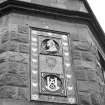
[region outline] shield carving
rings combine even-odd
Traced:
[[[46,90],[47,89],[50,91],[56,91],[61,88],[60,87],[59,85],[58,87],[58,82],[57,77],[52,76],[54,77],[49,76],[45,77],[47,78],[47,82],[45,88],[46,86]]]
[[[57,95],[64,95],[65,91],[64,90],[64,78],[60,78],[60,75],[59,74],[49,73],[42,73],[41,85],[41,89],[42,93],[50,94]]]

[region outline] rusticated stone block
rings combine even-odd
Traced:
[[[1,43],[3,43],[9,40],[9,32],[7,31],[3,33],[2,32]]]
[[[81,59],[81,51],[76,50],[72,50],[71,52],[72,56],[72,59]]]
[[[90,45],[92,44],[87,41],[73,41],[72,44],[72,50],[86,51],[88,51],[96,55],[97,51],[96,47],[92,45]]]
[[[7,44],[8,48],[8,51],[18,51],[18,45],[19,47],[18,43],[14,42],[9,42],[8,46]]]
[[[17,33],[13,31],[11,33],[10,39],[13,40],[25,43],[28,43],[29,41],[29,36],[26,34]]]
[[[25,64],[29,63],[29,55],[24,53],[15,52],[9,51],[7,51],[0,54],[0,63],[2,63],[8,61],[14,62],[27,63]]]
[[[10,70],[6,71],[4,70],[3,72],[3,69],[0,75],[0,85],[5,85],[18,86],[27,87],[28,85],[28,65],[26,64],[18,63],[14,62],[16,63],[12,62],[10,63],[9,61],[8,65],[4,65],[9,67],[7,68]]]
[[[105,101],[104,100],[99,93],[93,92],[91,94],[91,99],[92,105],[104,105],[105,103],[103,104],[101,104]]]
[[[1,26],[0,29],[0,35],[1,35],[6,32],[8,31],[8,27],[6,26]]]
[[[2,44],[1,43],[0,49],[0,53],[2,53],[6,51],[18,51],[18,43],[14,42],[7,42]]]
[[[0,89],[0,98],[9,98],[16,99],[17,95],[17,88],[16,87],[6,86],[1,86]]]
[[[0,58],[0,63],[2,63],[6,61],[6,59],[4,58]]]
[[[87,71],[87,76],[89,81],[97,81],[97,76],[96,71],[88,70]]]
[[[82,59],[86,61],[95,61],[96,60],[96,56],[94,55],[90,52],[82,51],[81,54]]]
[[[100,92],[100,87],[97,83],[86,81],[77,81],[77,85],[78,91],[83,92],[90,92],[91,91]]]
[[[2,75],[4,72],[4,74],[9,71],[8,66],[8,62],[4,62],[0,64],[0,75]],[[0,77],[1,79],[1,76]]]
[[[27,63],[29,63],[29,55],[27,54],[25,54],[17,52],[8,52],[9,55],[8,60],[14,62]]]
[[[94,69],[96,68],[96,66],[95,62],[87,61],[81,60],[81,66],[85,68]]]
[[[18,33],[29,34],[29,27],[27,26],[22,25],[18,25]]]
[[[73,49],[81,50],[86,51],[88,51],[90,47],[90,44],[89,43],[85,41],[86,42],[82,41],[73,41],[72,44]]]
[[[22,53],[29,53],[29,45],[27,44],[19,44],[19,51]]]
[[[82,70],[77,70],[79,71],[74,71],[76,79],[79,80],[83,80],[84,81],[88,80],[86,72]]]
[[[78,92],[79,100],[79,104],[82,105],[91,105],[91,103],[90,94],[85,92]]]
[[[88,61],[84,60],[77,59],[73,59],[72,62],[74,66],[80,67],[88,69],[96,69],[96,65],[95,62]]]
[[[2,53],[8,50],[9,43],[8,45],[7,41],[6,43],[1,44],[0,49],[0,53]]]
[[[28,95],[27,92],[27,88],[18,87],[8,86],[1,86],[0,89],[0,98],[4,98],[13,99],[21,99],[24,100],[22,99],[27,100]]]
[[[18,95],[17,99],[27,100],[29,96],[29,93],[28,90],[29,92],[28,88],[26,88],[18,87]]]
[[[81,66],[81,60],[79,59],[72,59],[72,64],[75,66]]]

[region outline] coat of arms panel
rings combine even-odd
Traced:
[[[41,75],[41,90],[40,90],[42,94],[48,94],[52,95],[50,94],[54,95],[58,95],[65,96],[66,94],[65,88],[64,77],[63,75],[52,73],[48,73],[42,72]]]
[[[56,56],[42,55],[40,55],[39,58],[39,68],[40,72],[47,72],[52,73],[63,74],[64,73],[63,68],[63,64],[62,66],[63,62],[63,61],[62,57]]]
[[[64,103],[75,102],[75,100],[74,95],[75,95],[72,78],[71,63],[70,52],[70,48],[69,44],[70,42],[69,38],[69,34],[65,32],[60,32],[52,30],[46,29],[41,29],[37,28],[33,30],[32,29],[31,40],[31,99],[34,100],[46,101],[53,102],[60,102]]]

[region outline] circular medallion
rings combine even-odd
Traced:
[[[46,39],[42,41],[41,46],[43,50],[49,53],[54,54],[58,52],[59,50],[59,45],[55,40],[51,39]]]
[[[62,82],[62,81],[58,76],[51,74],[52,75],[47,75],[44,77],[45,87],[48,91],[53,92],[55,92],[61,89],[63,85]]]

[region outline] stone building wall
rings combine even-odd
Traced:
[[[30,64],[30,35],[31,35],[30,31],[30,27],[34,27],[41,28],[58,31],[62,31],[65,32],[70,33],[69,40],[70,40],[70,44],[69,46],[71,50],[70,49],[71,65],[71,69],[73,73],[73,83],[76,89],[77,100],[80,104],[87,105],[104,105],[103,102],[103,85],[102,87],[103,80],[101,71],[101,67],[98,62],[99,58],[97,50],[97,44],[90,30],[87,25],[83,24],[74,23],[62,22],[57,20],[53,20],[40,17],[31,16],[13,13],[10,14],[6,16],[5,16],[0,19],[0,105],[35,105],[34,101],[30,102],[30,72],[31,72],[29,64]],[[52,105],[52,103],[43,103],[43,105],[46,104]],[[40,103],[36,102],[37,105],[41,104],[42,105],[42,103]],[[60,98],[59,101],[61,101]]]

